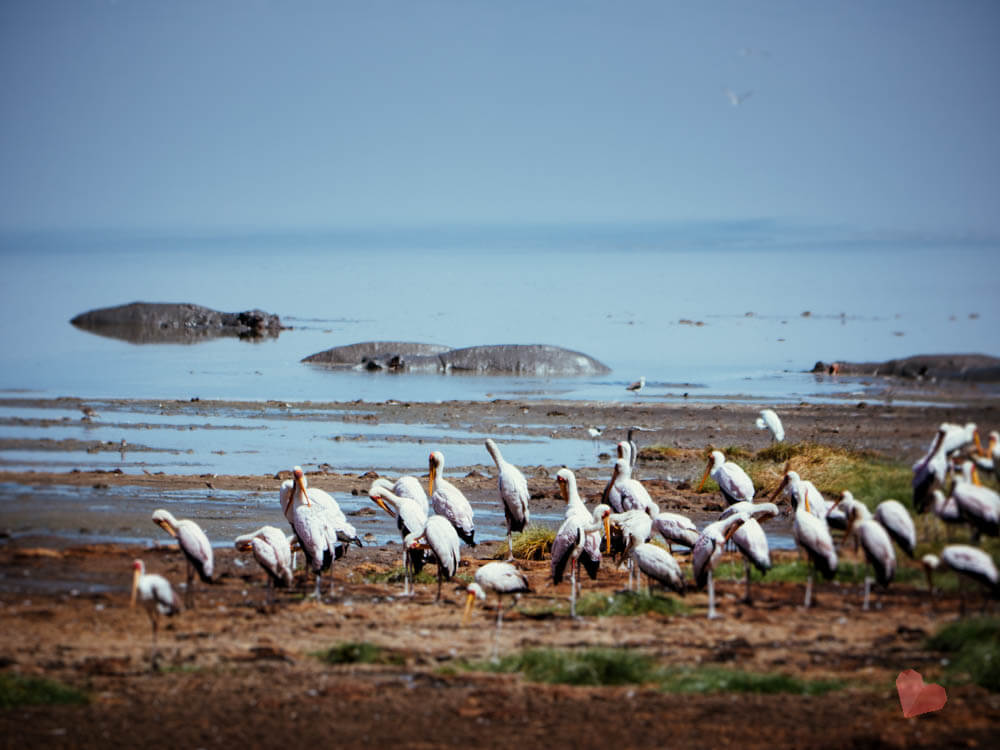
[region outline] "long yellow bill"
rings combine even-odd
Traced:
[[[139,570],[135,570],[133,574],[133,580],[131,594],[131,598],[130,607],[134,607],[136,603],[137,597],[137,592],[140,578],[141,574]]]
[[[610,523],[609,516],[606,515],[603,520],[606,543],[606,553],[610,554],[611,550],[610,545],[611,540],[610,531]]]
[[[974,441],[977,451],[980,456],[986,456],[988,455],[982,446],[978,430],[974,430]]]
[[[706,468],[706,469],[696,490],[696,492],[700,492],[705,484],[710,473],[712,465],[711,460]]]
[[[810,510],[808,498],[808,489],[805,489],[804,494],[804,503],[805,511],[808,513],[812,512]]]
[[[432,464],[429,469],[429,474],[428,495],[431,496],[433,495],[433,491],[436,474],[436,467]]]
[[[387,505],[380,496],[370,495],[370,499],[371,499],[380,507],[387,513],[389,514],[391,518],[395,518],[395,514]]]
[[[298,476],[296,481],[301,492],[306,505],[308,506],[312,504],[308,496],[307,490],[305,482],[304,476]]]
[[[472,609],[474,604],[475,594],[470,591],[467,595],[467,600],[462,620],[462,626],[466,625]]]

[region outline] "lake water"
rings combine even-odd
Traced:
[[[623,387],[642,374],[648,379],[640,399],[738,398],[772,404],[825,399],[860,391],[864,385],[805,374],[817,360],[876,360],[922,353],[961,352],[1000,353],[995,331],[1000,305],[996,242],[879,236],[766,222],[635,227],[465,228],[326,233],[276,233],[197,237],[150,233],[1,235],[0,397],[76,396],[93,401],[102,414],[93,424],[83,424],[77,411],[0,408],[0,437],[69,439],[150,445],[156,453],[0,451],[0,463],[10,468],[111,468],[189,473],[262,473],[328,461],[341,471],[379,467],[426,470],[426,445],[442,435],[445,425],[362,425],[271,419],[264,411],[171,420],[156,413],[110,413],[102,398],[276,400],[280,402],[561,398],[628,402],[636,398]],[[507,343],[546,343],[583,351],[613,368],[607,376],[563,379],[377,374],[325,370],[300,363],[302,358],[327,348],[367,340],[411,340],[459,346]],[[85,310],[136,301],[192,302],[228,312],[261,307],[295,329],[256,344],[225,338],[189,345],[137,345],[80,331],[67,321]],[[513,428],[496,436],[513,462],[596,466],[594,446],[587,440],[522,440]],[[451,466],[486,462],[481,435],[470,433],[447,449]],[[31,419],[64,419],[63,427],[31,427]]]

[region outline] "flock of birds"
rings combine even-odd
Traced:
[[[793,538],[810,562],[803,606],[811,606],[814,570],[829,580],[837,573],[838,553],[830,529],[844,530],[843,541],[855,539],[874,575],[866,578],[863,609],[869,609],[872,582],[886,588],[895,576],[895,545],[912,558],[917,544],[915,525],[909,511],[895,499],[881,502],[872,513],[846,489],[836,501],[828,501],[812,483],[787,467],[778,487],[766,500],[757,499],[754,484],[743,468],[719,451],[711,451],[698,491],[711,476],[728,506],[719,518],[699,530],[693,521],[678,513],[662,512],[634,474],[638,448],[630,429],[628,439],[617,444],[618,455],[599,503],[589,510],[579,495],[576,477],[569,468],[561,468],[554,478],[567,510],[551,546],[550,577],[558,585],[569,571],[571,616],[576,617],[576,602],[584,574],[595,580],[604,555],[614,552],[628,568],[628,590],[638,588],[642,576],[682,595],[690,586],[673,552],[674,544],[688,548],[694,586],[708,589],[708,618],[717,617],[712,573],[731,543],[746,562],[746,601],[751,600],[750,579],[752,566],[766,574],[772,563],[763,524],[782,514],[775,500],[789,500],[793,515]],[[933,592],[932,573],[943,566],[987,586],[993,596],[1000,594],[1000,576],[990,556],[975,545],[981,534],[1000,534],[1000,495],[978,482],[977,470],[1000,473],[1000,435],[991,432],[988,451],[983,449],[975,425],[941,424],[926,455],[913,465],[913,506],[921,514],[928,507],[947,524],[971,524],[974,544],[951,544],[921,559]],[[395,519],[403,543],[404,595],[411,595],[411,581],[427,561],[437,562],[437,600],[443,584],[457,574],[463,544],[475,547],[474,510],[461,490],[444,478],[444,455],[436,450],[430,454],[427,493],[418,477],[377,478],[368,490],[371,501]],[[320,600],[322,575],[360,539],[332,495],[309,485],[300,466],[279,487],[279,505],[293,533],[268,525],[235,539],[236,550],[251,552],[267,576],[267,606],[273,606],[274,587],[292,585],[296,551],[301,551],[316,583],[312,596]],[[520,470],[504,459],[496,442],[489,438],[484,444],[496,466],[500,499],[506,518],[508,560],[480,565],[466,590],[467,599],[462,622],[466,623],[475,600],[497,594],[497,629],[502,625],[502,596],[531,591],[527,579],[514,563],[512,535],[524,530],[530,519],[528,483]],[[213,553],[209,539],[193,520],[178,520],[165,510],[156,510],[152,520],[175,538],[187,562],[186,607],[192,607],[194,574],[206,583],[213,578]],[[158,617],[180,611],[180,599],[164,577],[146,573],[142,560],[135,560],[131,604],[141,599],[151,618],[155,664]],[[773,410],[765,409],[756,423],[779,441],[785,437],[780,420]],[[658,534],[667,547],[651,542]]]

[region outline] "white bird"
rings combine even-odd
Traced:
[[[580,526],[586,527],[592,522],[592,514],[580,498],[574,473],[570,469],[563,468],[558,471],[556,477],[557,485],[566,503],[564,519],[576,518]],[[601,551],[601,543],[602,537],[599,529],[585,533],[584,547],[578,558],[578,562],[582,564],[587,573],[592,580],[596,579],[602,558]]]
[[[624,545],[620,558],[626,560],[629,573],[628,589],[633,590],[639,583],[638,576],[635,576],[635,583],[633,583],[635,572],[631,551],[637,546],[649,542],[652,534],[652,516],[644,510],[634,509],[617,514],[610,514],[609,519],[610,523],[621,529],[623,533]]]
[[[693,521],[682,515],[670,512],[661,512],[652,518],[652,528],[654,533],[659,533],[667,543],[672,553],[672,544],[676,543],[690,548],[693,547],[699,535],[697,528]]]
[[[474,577],[475,581],[467,586],[466,590],[468,595],[462,622],[463,626],[466,624],[475,599],[485,600],[487,590],[498,595],[498,611],[496,625],[498,633],[502,625],[502,597],[506,594],[530,593],[531,589],[527,580],[523,573],[509,563],[496,561],[487,563],[477,570]]]
[[[595,447],[595,449],[598,444],[598,440],[602,434],[603,430],[595,426],[591,426],[586,429]]]
[[[912,465],[913,476],[912,480],[913,498],[913,506],[918,513],[923,513],[926,507],[927,500],[936,483],[944,486],[948,469],[947,455],[944,449],[944,441],[947,430],[943,426],[939,429],[927,453]]]
[[[141,600],[150,619],[152,630],[152,647],[151,662],[155,670],[157,662],[157,643],[158,621],[160,615],[172,616],[180,611],[180,601],[170,584],[163,576],[145,573],[145,567],[142,560],[136,559],[133,564],[133,577],[130,606],[134,608],[138,596]]]
[[[969,444],[975,444],[978,451],[982,454],[982,449],[976,423],[970,423],[963,425],[945,422],[939,426],[939,431],[943,432],[941,447],[948,458]]]
[[[961,576],[969,578],[987,587],[993,599],[1000,597],[1000,575],[995,564],[990,555],[978,548],[970,545],[958,544],[945,546],[938,557],[932,554],[924,555],[922,561],[930,590],[933,591],[932,573],[942,564],[954,571]],[[964,612],[964,598],[961,606]]]
[[[442,582],[451,579],[457,571],[460,561],[460,554],[461,542],[453,525],[444,516],[434,515],[429,517],[423,530],[409,534],[404,541],[404,550],[429,549],[433,552],[437,561],[437,573],[438,585],[435,601],[440,601]]]
[[[409,549],[405,543],[406,539],[409,535],[422,533],[428,523],[428,515],[418,500],[397,495],[387,487],[388,482],[376,480],[371,484],[368,497],[391,516],[397,518],[397,527],[403,540],[404,595],[410,595],[410,577],[419,573],[424,563],[424,554],[422,548]]]
[[[976,464],[977,468],[986,472],[993,472],[999,480],[1000,478],[1000,433],[992,430],[989,434],[988,447],[985,451],[980,448],[977,452],[972,455],[972,459]]]
[[[612,476],[612,487],[617,493],[620,500],[621,512],[627,512],[631,510],[637,510],[648,513],[658,512],[658,508],[654,504],[648,492],[640,482],[631,477],[628,459],[621,458],[615,461]]]
[[[292,521],[291,515],[297,505],[303,505],[307,500],[316,506],[316,511],[323,514],[328,525],[334,530],[337,540],[343,544],[334,546],[338,558],[346,553],[348,547],[351,542],[363,546],[355,528],[347,519],[336,500],[328,493],[318,488],[310,488],[302,468],[296,465],[293,469],[293,479],[283,481],[279,491],[279,498],[283,512],[287,520]]]
[[[430,515],[430,504],[421,482],[417,477],[409,475],[403,475],[393,482],[385,478],[378,478],[373,481],[373,485],[377,485],[388,489],[399,497],[411,499],[420,504],[426,517]]]
[[[979,535],[1000,536],[1000,494],[993,490],[978,483],[978,478],[974,465],[971,461],[965,461],[959,474],[955,475],[951,493],[961,516],[973,527],[973,541],[978,541]]]
[[[773,441],[780,442],[784,440],[785,434],[784,429],[779,417],[773,409],[765,409],[760,411],[760,415],[755,422],[758,429],[768,429],[772,435]]]
[[[592,579],[595,578],[600,560],[599,556],[595,563],[589,552],[584,557],[588,534],[597,533],[603,528],[606,535],[610,535],[609,520],[612,511],[608,505],[600,504],[594,510],[592,519],[586,524],[578,513],[568,516],[558,530],[553,542],[550,567],[553,584],[557,585],[561,582],[567,566],[569,564],[571,589],[570,601],[572,618],[576,618],[576,603],[578,583],[577,564],[582,557],[585,561],[586,568]]]
[[[771,564],[768,541],[765,532],[756,518],[747,513],[743,513],[744,523],[737,528],[732,535],[731,540],[744,559],[745,571],[745,595],[744,600],[747,604],[752,602],[751,591],[751,564],[763,574],[770,570]]]
[[[273,605],[274,586],[290,586],[293,579],[291,549],[290,544],[284,533],[275,527],[267,525],[251,533],[239,536],[235,541],[235,549],[242,551],[252,551],[254,558],[267,574],[268,580],[267,606]]]
[[[473,509],[461,490],[443,478],[444,466],[444,455],[439,451],[433,451],[429,457],[429,480],[428,493],[435,513],[444,516],[454,526],[458,535],[464,542],[472,547],[476,546],[474,538],[475,531]]]
[[[720,560],[726,544],[736,531],[745,522],[746,517],[742,515],[733,515],[726,519],[708,524],[701,532],[692,550],[692,567],[696,585],[699,589],[708,586],[709,601],[708,618],[715,619],[719,617],[715,609],[714,583],[712,572]]]
[[[858,538],[868,564],[872,566],[875,575],[874,579],[884,588],[888,587],[895,574],[897,564],[893,544],[885,527],[872,517],[866,506],[856,501],[851,507],[848,516],[847,537],[854,535]],[[864,583],[864,600],[862,609],[867,611],[869,607],[872,578],[866,575]]]
[[[610,506],[614,512],[618,513],[623,511],[620,493],[616,486],[616,476],[613,465],[612,474],[608,481],[602,494],[601,502]],[[629,442],[625,441],[619,441],[616,446],[617,456],[617,460],[624,460],[630,463],[631,449]]]
[[[768,502],[750,502],[742,501],[730,506],[729,506],[720,513],[718,520],[723,520],[734,514],[741,513],[745,513],[759,522],[770,520],[780,515],[780,509],[774,503]]]
[[[185,606],[193,608],[193,592],[192,588],[195,571],[204,583],[211,584],[214,566],[212,546],[204,532],[196,522],[188,519],[177,520],[168,510],[158,509],[152,513],[152,521],[160,526],[178,541],[179,546],[187,561],[187,569],[185,599]]]
[[[645,387],[646,380],[645,376],[641,376],[638,380],[633,382],[626,386],[626,390],[631,391],[637,394]]]
[[[663,586],[682,595],[685,593],[686,583],[680,566],[670,553],[655,544],[643,543],[632,548],[631,555],[637,569]]]
[[[627,442],[629,446],[629,465],[631,476],[636,477],[636,470],[639,451],[639,447],[637,443],[634,439],[634,434],[638,429],[633,427],[628,430],[627,437]]]
[[[946,498],[943,492],[939,489],[935,488],[933,492],[932,511],[940,520],[946,524],[960,524],[965,522],[953,497]]]
[[[796,504],[793,526],[793,536],[797,544],[807,555],[810,565],[805,594],[804,607],[809,608],[812,602],[812,591],[814,571],[817,567],[823,576],[829,580],[834,576],[837,566],[837,557],[832,538],[824,516],[818,518],[810,509],[810,492],[804,489],[800,500],[797,495],[793,493],[793,500]]]
[[[504,459],[496,443],[491,439],[487,439],[484,444],[497,466],[498,474],[498,486],[506,520],[508,548],[508,562],[514,559],[512,547],[512,532],[522,532],[530,520],[530,514],[528,506],[530,495],[525,477],[519,469]]]
[[[912,518],[906,508],[897,500],[885,500],[877,506],[874,515],[875,519],[882,525],[893,540],[912,560],[917,542],[916,535],[916,529]]]
[[[709,475],[717,483],[727,503],[731,505],[741,501],[753,502],[754,490],[753,482],[742,468],[734,462],[726,460],[724,454],[720,451],[716,450],[711,452],[708,460],[708,464],[696,491],[701,491]]]
[[[330,525],[322,508],[307,497],[304,502],[294,504],[291,511],[291,525],[297,541],[305,556],[307,565],[315,574],[315,583],[314,598],[319,602],[321,595],[321,574],[329,569],[337,555],[337,533]]]
[[[797,472],[789,470],[785,472],[781,482],[771,497],[772,501],[783,494],[789,497],[796,508],[804,503],[804,498],[808,494],[810,512],[830,527],[841,529],[846,529],[847,523],[846,513],[833,503],[829,503],[811,481],[802,479]]]

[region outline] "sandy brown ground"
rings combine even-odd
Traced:
[[[590,688],[531,684],[515,676],[441,672],[459,659],[485,660],[494,648],[494,603],[478,607],[468,627],[460,627],[462,595],[446,585],[443,604],[433,603],[433,586],[421,586],[413,599],[399,598],[400,585],[365,583],[364,574],[397,565],[398,547],[355,549],[334,568],[335,593],[318,606],[300,599],[312,584],[301,571],[294,590],[280,592],[275,612],[262,612],[263,578],[247,555],[239,567],[235,551],[219,550],[218,585],[196,588],[197,606],[170,620],[160,639],[162,672],[150,671],[150,626],[144,612],[127,608],[131,560],[143,555],[149,569],[179,583],[185,575],[180,555],[168,547],[147,550],[115,546],[62,547],[47,539],[18,539],[0,546],[0,664],[8,671],[57,679],[88,691],[93,701],[85,707],[26,707],[0,711],[2,746],[302,746],[308,743],[412,747],[511,747],[513,743],[638,747],[867,747],[992,747],[1000,734],[1000,697],[973,686],[950,687],[944,711],[903,720],[893,682],[902,669],[916,668],[930,680],[941,675],[941,655],[925,650],[925,637],[956,616],[959,601],[949,596],[931,600],[922,589],[894,584],[878,610],[862,614],[858,587],[822,584],[815,608],[803,611],[801,585],[770,583],[757,587],[755,605],[741,604],[742,582],[720,581],[722,620],[705,620],[706,594],[689,593],[690,615],[569,619],[566,615],[530,616],[567,597],[568,585],[550,586],[547,562],[523,563],[535,590],[506,615],[497,646],[502,654],[528,647],[629,646],[648,652],[667,665],[690,666],[707,663],[803,677],[845,679],[847,688],[819,697],[788,695],[670,695],[647,686]],[[848,404],[789,408],[785,426],[799,438],[878,449],[906,460],[922,451],[940,420],[994,422],[996,403],[972,403],[943,410]],[[664,441],[692,450],[711,443],[759,448],[767,441],[746,423],[756,409],[745,407],[638,405],[617,416],[600,405],[529,404],[524,423],[540,424],[534,409],[571,424],[658,425]],[[402,655],[405,664],[393,666],[328,666],[310,654],[343,641],[371,641]],[[184,477],[30,473],[0,478],[27,483],[117,482],[173,487],[204,480]],[[661,479],[651,490],[664,507],[693,507],[706,501]],[[610,593],[624,587],[624,574],[605,564],[596,583],[584,587]],[[212,478],[222,488],[274,486],[273,476]],[[345,491],[366,484],[357,477],[330,473],[322,486]],[[492,553],[489,544],[467,552],[469,574]],[[89,582],[109,585],[104,594],[79,594]],[[583,486],[592,495],[601,484],[596,477]],[[467,416],[482,405],[457,406]]]

